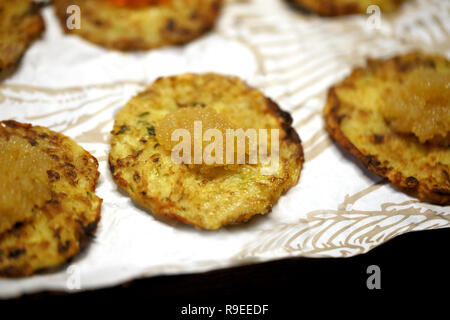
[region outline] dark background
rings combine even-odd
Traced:
[[[269,304],[269,312],[264,316],[234,316],[216,315],[212,319],[286,319],[280,315],[297,315],[299,311],[318,303],[322,306],[314,312],[326,311],[328,302],[353,302],[355,298],[371,303],[379,303],[380,299],[389,302],[395,301],[400,297],[413,297],[419,301],[423,298],[445,298],[448,302],[450,283],[450,252],[449,248],[450,229],[414,232],[399,236],[365,254],[350,258],[324,259],[294,258],[197,274],[156,277],[134,281],[117,287],[73,294],[54,293],[50,292],[24,296],[19,299],[0,302],[0,311],[8,307],[13,308],[16,313],[36,307],[43,307],[68,306],[70,313],[80,311],[91,314],[94,310],[113,310],[142,311],[145,319],[207,319],[207,316],[188,317],[180,314],[182,307],[189,304],[197,306],[214,306],[224,309],[226,304]],[[366,283],[368,276],[366,268],[371,265],[378,265],[381,270],[381,290],[368,290]],[[409,309],[415,306],[410,299]]]

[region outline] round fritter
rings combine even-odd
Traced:
[[[2,150],[0,157],[0,185],[2,197],[0,199],[0,276],[13,277],[26,276],[44,268],[58,266],[76,254],[86,243],[93,234],[100,218],[101,199],[94,194],[96,183],[99,175],[97,160],[73,141],[67,137],[43,127],[37,127],[12,121],[2,121],[0,125],[0,143]]]
[[[39,6],[31,0],[9,0],[0,2],[0,80],[9,75],[16,67],[25,51],[34,40],[39,37],[45,28],[44,22],[39,12]]]
[[[288,113],[283,111],[271,100],[265,97],[260,91],[250,88],[238,78],[212,74],[186,74],[170,77],[160,78],[145,90],[132,99],[128,103],[117,115],[112,134],[110,157],[110,165],[113,176],[118,185],[127,191],[131,197],[144,207],[150,209],[156,216],[166,216],[205,229],[217,229],[224,225],[246,221],[254,215],[268,213],[281,195],[298,182],[303,161],[303,150],[297,133],[291,126],[292,119]],[[244,164],[229,168],[218,167],[204,171],[183,163],[177,165],[172,161],[171,153],[161,146],[157,139],[158,134],[157,129],[159,123],[169,114],[182,108],[210,108],[239,128],[254,128],[279,129],[279,168],[274,174],[266,175],[261,173],[262,164]]]
[[[367,68],[357,68],[342,82],[330,89],[324,112],[328,130],[333,138],[344,148],[348,150],[373,172],[390,180],[395,186],[420,199],[444,205],[450,203],[450,148],[444,144],[431,141],[422,141],[415,133],[414,127],[407,133],[398,129],[397,124],[388,118],[393,112],[385,110],[401,110],[405,103],[411,103],[411,98],[395,101],[392,97],[397,99],[405,95],[397,93],[410,88],[416,88],[408,95],[419,102],[430,93],[430,82],[425,78],[422,89],[416,83],[411,87],[406,84],[419,74],[433,73],[436,79],[447,78],[447,84],[433,97],[442,104],[431,107],[443,117],[448,118],[450,110],[449,101],[441,98],[448,95],[450,80],[450,62],[443,57],[426,55],[419,53],[412,53],[385,60],[369,60]],[[409,110],[404,109],[404,117],[400,119],[402,124],[410,125],[410,119],[428,126],[433,125],[435,129],[428,128],[426,132],[436,132],[445,136],[444,128],[437,121],[433,122],[428,119],[431,113],[424,111],[422,106],[409,105]],[[418,118],[422,113],[422,119]]]
[[[76,34],[94,43],[108,48],[125,51],[138,50],[146,50],[163,46],[186,43],[202,35],[213,27],[220,11],[222,0],[168,0],[150,1],[143,5],[135,5],[133,1],[105,0],[53,0],[57,15],[65,31]],[[81,28],[69,30],[66,21],[72,15],[67,13],[67,8],[72,5],[77,5],[81,10]]]
[[[394,11],[406,0],[286,0],[301,9],[311,11],[323,16],[336,16],[352,14],[367,14],[367,8],[372,5],[377,5],[380,9],[382,13],[389,13]]]

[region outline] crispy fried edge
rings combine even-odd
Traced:
[[[285,190],[282,195],[286,193],[291,188],[297,184],[300,178],[302,169],[304,162],[304,153],[301,140],[296,130],[291,126],[293,120],[289,112],[283,111],[276,102],[269,98],[265,97],[267,107],[269,112],[279,120],[281,128],[286,134],[286,140],[294,144],[298,147],[298,152],[295,156],[295,160],[299,167],[298,176],[294,184]],[[259,213],[248,212],[241,215],[234,220],[221,225],[216,228],[208,228],[199,221],[192,221],[178,215],[176,211],[172,210],[172,206],[163,203],[152,197],[151,202],[156,209],[151,211],[153,215],[165,218],[167,218],[203,229],[208,230],[216,230],[226,225],[236,224],[248,221],[251,218],[256,215],[264,215],[270,212],[274,203],[272,203],[267,211]],[[115,174],[115,168],[112,162],[114,161],[110,152],[109,157],[109,165],[114,180],[118,186],[128,194],[143,207],[148,208],[147,202],[150,200],[139,193],[134,193],[133,197],[127,189],[129,183],[122,177],[120,173]],[[246,84],[249,89],[255,90],[254,88]]]
[[[158,37],[162,39],[158,45],[151,45],[143,41],[135,41],[135,39],[127,39],[119,36],[116,41],[112,42],[108,41],[102,41],[100,37],[96,37],[88,36],[84,33],[78,33],[68,29],[66,23],[67,19],[69,15],[62,9],[73,3],[70,1],[63,1],[60,0],[52,2],[56,9],[55,13],[63,29],[66,34],[75,34],[92,43],[108,49],[117,50],[126,52],[131,51],[142,51],[154,49],[172,45],[182,45],[194,41],[213,29],[223,5],[223,0],[216,0],[211,9],[212,23],[207,24],[201,29],[192,34],[181,41],[172,41],[165,38],[164,39],[161,33]],[[168,26],[168,31],[176,33],[176,29],[171,31]]]
[[[297,9],[309,13],[315,13],[322,16],[327,17],[332,17],[345,15],[358,14],[365,14],[365,12],[361,12],[357,0],[351,3],[345,4],[336,4],[335,2],[328,0],[312,0],[313,4],[311,7],[311,0],[285,0],[292,6]],[[397,0],[393,2],[397,9],[405,0]],[[390,12],[385,11],[386,14]]]
[[[46,270],[55,268],[66,263],[84,249],[86,248],[93,236],[101,217],[101,210],[103,199],[97,196],[99,203],[95,213],[95,220],[90,222],[85,226],[79,221],[75,221],[78,227],[75,233],[78,243],[78,250],[66,258],[64,262],[52,267],[40,269],[34,269],[30,266],[28,264],[21,267],[9,267],[4,269],[0,269],[0,277],[8,277],[15,278],[29,276],[41,270]],[[22,123],[12,120],[6,120],[4,121],[0,121],[0,126],[2,124],[11,128],[22,128],[26,130],[33,128],[56,134],[65,140],[69,139],[71,143],[77,143],[65,135],[50,130],[50,129],[44,127],[36,126],[26,123]],[[95,190],[100,173],[98,170],[98,160],[88,152],[83,149],[87,156],[94,161],[94,165],[97,169],[96,174],[88,190],[95,194]],[[2,234],[10,232],[8,231]]]
[[[327,129],[332,138],[340,145],[358,159],[364,166],[377,175],[387,179],[395,186],[406,193],[418,198],[422,200],[442,205],[446,205],[450,204],[450,194],[445,194],[440,190],[429,187],[427,181],[421,181],[412,176],[406,177],[399,171],[389,168],[389,162],[385,165],[378,161],[376,156],[362,153],[347,137],[340,128],[340,123],[342,119],[338,116],[338,111],[341,105],[341,101],[336,93],[336,89],[344,85],[341,83],[329,89],[327,100],[324,110],[324,115]],[[356,68],[352,73],[345,81],[350,81],[357,78],[358,76],[365,68]],[[399,70],[404,70],[401,64],[403,61],[397,57],[392,58]],[[379,60],[368,60],[368,66],[371,67],[380,62]]]
[[[6,64],[0,66],[0,82],[6,78],[12,74],[17,68],[22,58],[26,51],[33,42],[40,37],[45,30],[45,24],[42,16],[39,11],[42,6],[34,3],[32,8],[33,12],[38,18],[35,23],[31,26],[27,37],[25,43],[24,51],[21,54],[16,60],[7,62]]]

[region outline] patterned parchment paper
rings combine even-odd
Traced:
[[[44,10],[47,29],[42,40],[35,43],[26,54],[18,71],[0,86],[0,119],[11,119],[46,126],[70,136],[99,159],[101,174],[96,194],[104,199],[101,221],[92,244],[81,254],[62,268],[23,279],[0,279],[0,297],[13,297],[21,294],[49,290],[70,291],[78,286],[82,290],[112,286],[138,277],[202,271],[295,256],[322,257],[346,257],[363,253],[400,234],[412,231],[450,227],[450,208],[422,203],[400,192],[362,167],[332,142],[325,131],[321,112],[328,87],[348,74],[354,66],[363,64],[367,57],[385,57],[398,53],[416,49],[438,52],[450,56],[450,0],[411,1],[393,15],[381,15],[381,24],[378,30],[368,27],[367,15],[327,19],[298,13],[280,0],[227,1],[216,29],[201,39],[182,47],[160,49],[145,53],[126,54],[104,50],[76,37],[63,35],[50,7]],[[202,231],[183,225],[156,219],[118,190],[111,177],[107,163],[109,136],[114,116],[127,100],[158,76],[187,72],[211,71],[238,75],[270,96],[293,115],[294,124],[304,143],[306,161],[299,184],[282,197],[269,215],[255,218],[246,224],[227,227],[215,232]]]

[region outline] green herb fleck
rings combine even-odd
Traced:
[[[120,130],[115,134],[117,135],[125,133],[127,129],[127,126],[126,125],[122,125],[120,128]]]
[[[144,112],[140,114],[139,113],[138,117],[142,117],[146,116],[150,114],[149,112]]]
[[[148,127],[147,126],[147,131],[149,135],[154,136],[155,136],[155,128],[152,126]]]
[[[203,108],[206,107],[206,104],[201,102],[192,102],[191,105],[192,106],[194,107],[199,106]]]
[[[139,120],[138,119],[137,124],[145,126],[147,126],[151,124],[147,121],[143,120]]]

